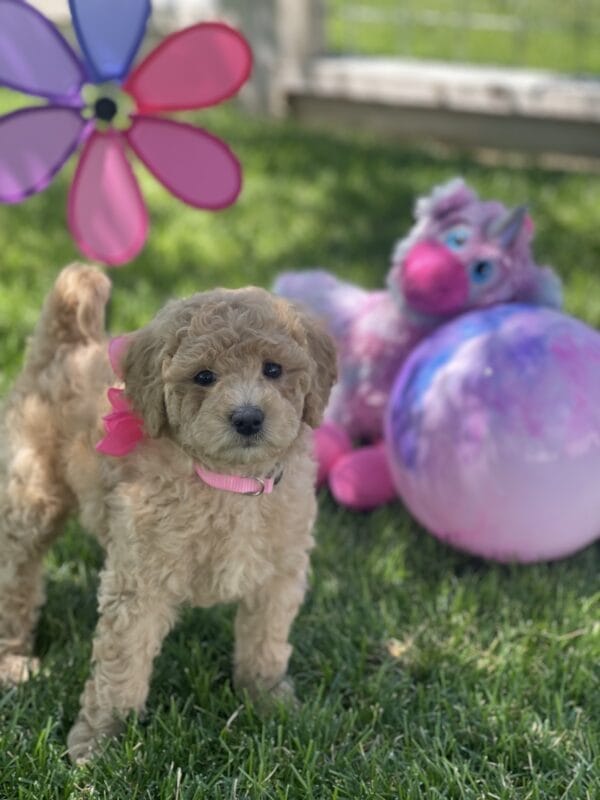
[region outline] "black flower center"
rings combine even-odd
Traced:
[[[113,99],[106,97],[101,97],[94,103],[94,114],[97,119],[107,122],[111,122],[117,114],[117,104]]]

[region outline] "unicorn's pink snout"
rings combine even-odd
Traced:
[[[403,294],[409,306],[421,313],[430,314],[449,314],[461,310],[467,301],[469,293],[469,283],[464,267],[458,258],[445,245],[432,241],[426,241],[417,244],[409,250],[402,264],[395,265],[400,274],[400,280]]]

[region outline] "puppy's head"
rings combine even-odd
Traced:
[[[336,356],[332,341],[318,323],[285,301],[257,288],[237,290],[215,290],[168,304],[148,326],[130,335],[121,365],[127,394],[135,410],[143,419],[146,434],[151,437],[169,436],[196,461],[213,469],[231,470],[240,465],[257,467],[274,463],[282,457],[298,436],[304,422],[313,428],[319,424],[336,376]]]

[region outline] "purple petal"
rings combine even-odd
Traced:
[[[77,56],[53,24],[34,8],[19,0],[0,0],[0,84],[28,94],[38,95],[65,104],[75,101],[86,76]]]
[[[48,106],[23,109],[0,118],[0,203],[17,203],[45,188],[84,138],[90,126],[75,109]]]
[[[128,72],[142,40],[151,10],[150,0],[69,0],[70,9],[79,42],[88,63],[91,74],[97,82],[122,79]]]

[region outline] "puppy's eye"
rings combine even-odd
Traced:
[[[217,378],[216,374],[209,370],[202,370],[194,376],[193,381],[198,385],[203,387],[207,387],[212,385],[216,382]]]
[[[279,364],[272,362],[265,362],[263,366],[263,375],[270,379],[276,379],[280,377],[282,373],[282,368]]]

